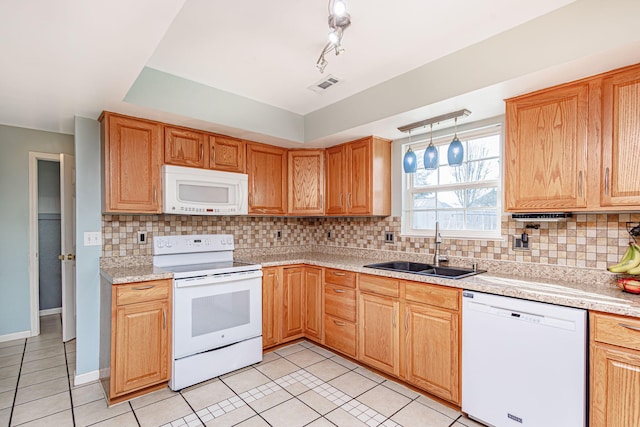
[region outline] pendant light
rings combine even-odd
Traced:
[[[403,159],[403,168],[405,173],[415,173],[417,170],[417,158],[415,154],[411,148],[411,146],[409,147],[407,152],[406,152]],[[409,131],[409,144],[411,144],[411,131]]]
[[[463,161],[464,155],[464,148],[461,142],[457,136],[457,116],[455,119],[455,129],[454,138],[450,144],[448,150],[448,162],[449,166],[456,167],[461,166]]]
[[[423,160],[425,169],[428,170],[437,170],[439,163],[439,155],[438,150],[433,144],[432,140],[432,136],[433,124],[430,124],[430,142],[428,146],[425,151]]]

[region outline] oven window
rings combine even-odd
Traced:
[[[211,203],[218,204],[229,204],[229,188],[222,186],[190,185],[191,184],[178,183],[178,199],[185,202]]]
[[[244,290],[217,295],[213,295],[192,299],[192,337],[218,332],[250,323],[250,290]]]

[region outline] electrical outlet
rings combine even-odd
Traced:
[[[276,234],[276,239],[280,240],[282,237],[282,233],[281,231],[277,231]]]
[[[146,244],[147,242],[147,232],[145,231],[138,231],[138,240],[137,240],[139,244]]]
[[[530,251],[530,236],[527,236],[526,240],[522,240],[522,235],[514,235],[512,236],[513,242],[512,246],[513,250],[522,251]]]
[[[394,233],[392,232],[385,232],[385,243],[393,243],[394,241]]]
[[[101,232],[97,231],[99,232],[84,232],[83,236],[84,240],[84,246],[101,246],[102,244],[102,239]]]

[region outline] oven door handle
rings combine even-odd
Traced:
[[[213,275],[188,278],[175,279],[174,282],[176,288],[189,287],[214,284],[220,284],[246,280],[263,277],[262,270],[256,270],[254,271],[238,272]]]

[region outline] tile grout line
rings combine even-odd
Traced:
[[[67,354],[66,349],[66,344],[63,340],[63,346],[65,362],[65,366],[67,374],[67,378],[68,390],[70,401],[72,421],[73,426],[75,427],[76,424],[75,419],[75,414],[73,401],[73,397],[71,387],[71,383],[69,370]]]
[[[189,407],[194,414],[195,414],[197,418],[204,427],[206,425],[200,417],[199,415],[194,409],[190,403],[183,394],[182,391],[185,389],[181,389],[178,393],[183,399]],[[184,417],[181,418],[184,419]],[[174,421],[170,422],[173,423],[173,422]]]
[[[27,340],[25,337],[24,342],[22,356],[20,364],[20,366],[16,383],[14,391],[14,395],[9,418],[8,426],[11,426],[17,395],[19,382],[20,382],[20,378],[22,370],[22,366],[23,364],[26,351]]]
[[[134,419],[135,419],[138,426],[139,427],[141,426],[140,422],[131,403],[131,400],[127,401],[127,403],[128,403],[132,413],[133,413]]]

